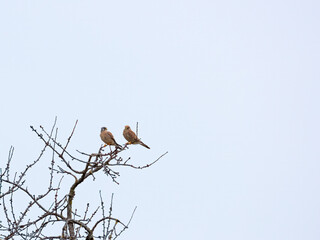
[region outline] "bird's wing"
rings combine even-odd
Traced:
[[[110,132],[108,132],[108,137],[109,135],[110,139],[112,139],[113,142],[117,145],[119,145],[114,138],[113,134]]]
[[[131,130],[129,130],[128,133],[129,137],[131,140],[129,141],[134,142],[138,140],[138,139],[135,133]]]
[[[114,139],[114,137],[112,133],[108,131],[107,134],[111,139]]]

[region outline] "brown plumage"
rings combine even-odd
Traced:
[[[115,140],[113,135],[109,130],[108,132],[106,127],[102,127],[101,130],[100,137],[103,142],[107,145],[112,145],[117,147],[121,147]]]
[[[123,133],[124,138],[128,141],[128,144],[139,144],[149,149],[151,148],[149,147],[141,141],[131,129],[130,126],[126,125],[124,130]]]

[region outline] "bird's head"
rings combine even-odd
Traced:
[[[102,133],[104,131],[108,129],[106,127],[102,127],[101,130]]]
[[[125,130],[130,130],[130,126],[128,125],[126,125],[125,128]]]

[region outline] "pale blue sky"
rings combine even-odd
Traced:
[[[50,127],[57,115],[61,142],[65,141],[77,118],[79,123],[71,148],[93,153],[100,145],[99,132],[101,126],[107,126],[121,144],[125,142],[122,136],[123,125],[129,124],[133,127],[139,120],[141,137],[151,150],[136,146],[127,151],[138,164],[150,162],[166,151],[170,153],[154,166],[143,171],[123,170],[117,187],[103,175],[86,186],[90,196],[98,196],[97,190],[102,190],[107,202],[112,192],[116,193],[114,215],[127,220],[136,204],[138,209],[129,229],[124,234],[122,239],[160,240],[166,239],[273,240],[318,240],[320,236],[320,186],[319,109],[320,3],[313,1],[206,1],[202,0],[168,1],[80,1],[1,1],[0,6],[0,103],[1,109],[0,166],[4,164],[11,144],[16,148],[14,159],[19,168],[34,160],[41,149],[41,143],[29,129],[29,125]],[[86,197],[79,192],[77,205],[86,204]],[[39,178],[45,177],[45,171],[38,171]],[[34,187],[41,187],[39,180]]]

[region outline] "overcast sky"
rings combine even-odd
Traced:
[[[320,3],[314,0],[280,1],[211,1],[207,0],[163,1],[81,1],[12,1],[0,2],[0,104],[1,108],[0,167],[4,167],[11,144],[15,147],[14,159],[17,170],[34,160],[43,148],[40,141],[29,127],[42,125],[49,129],[58,116],[59,140],[64,144],[76,120],[80,121],[69,150],[78,149],[89,153],[97,151],[101,144],[99,133],[102,126],[107,126],[120,144],[126,142],[121,134],[125,124],[133,127],[139,121],[139,136],[151,149],[133,145],[126,153],[138,165],[153,161],[165,151],[170,153],[152,167],[144,170],[121,169],[120,186],[113,184],[105,174],[78,191],[75,202],[80,208],[86,204],[87,197],[99,199],[98,189],[102,191],[106,204],[114,191],[114,216],[119,216],[126,221],[134,207],[138,207],[129,229],[123,234],[122,239],[160,240],[167,239],[271,240],[320,240],[320,184],[319,109]],[[37,180],[33,187],[44,187],[39,179],[46,177],[49,157],[42,162],[43,170],[37,171]]]

